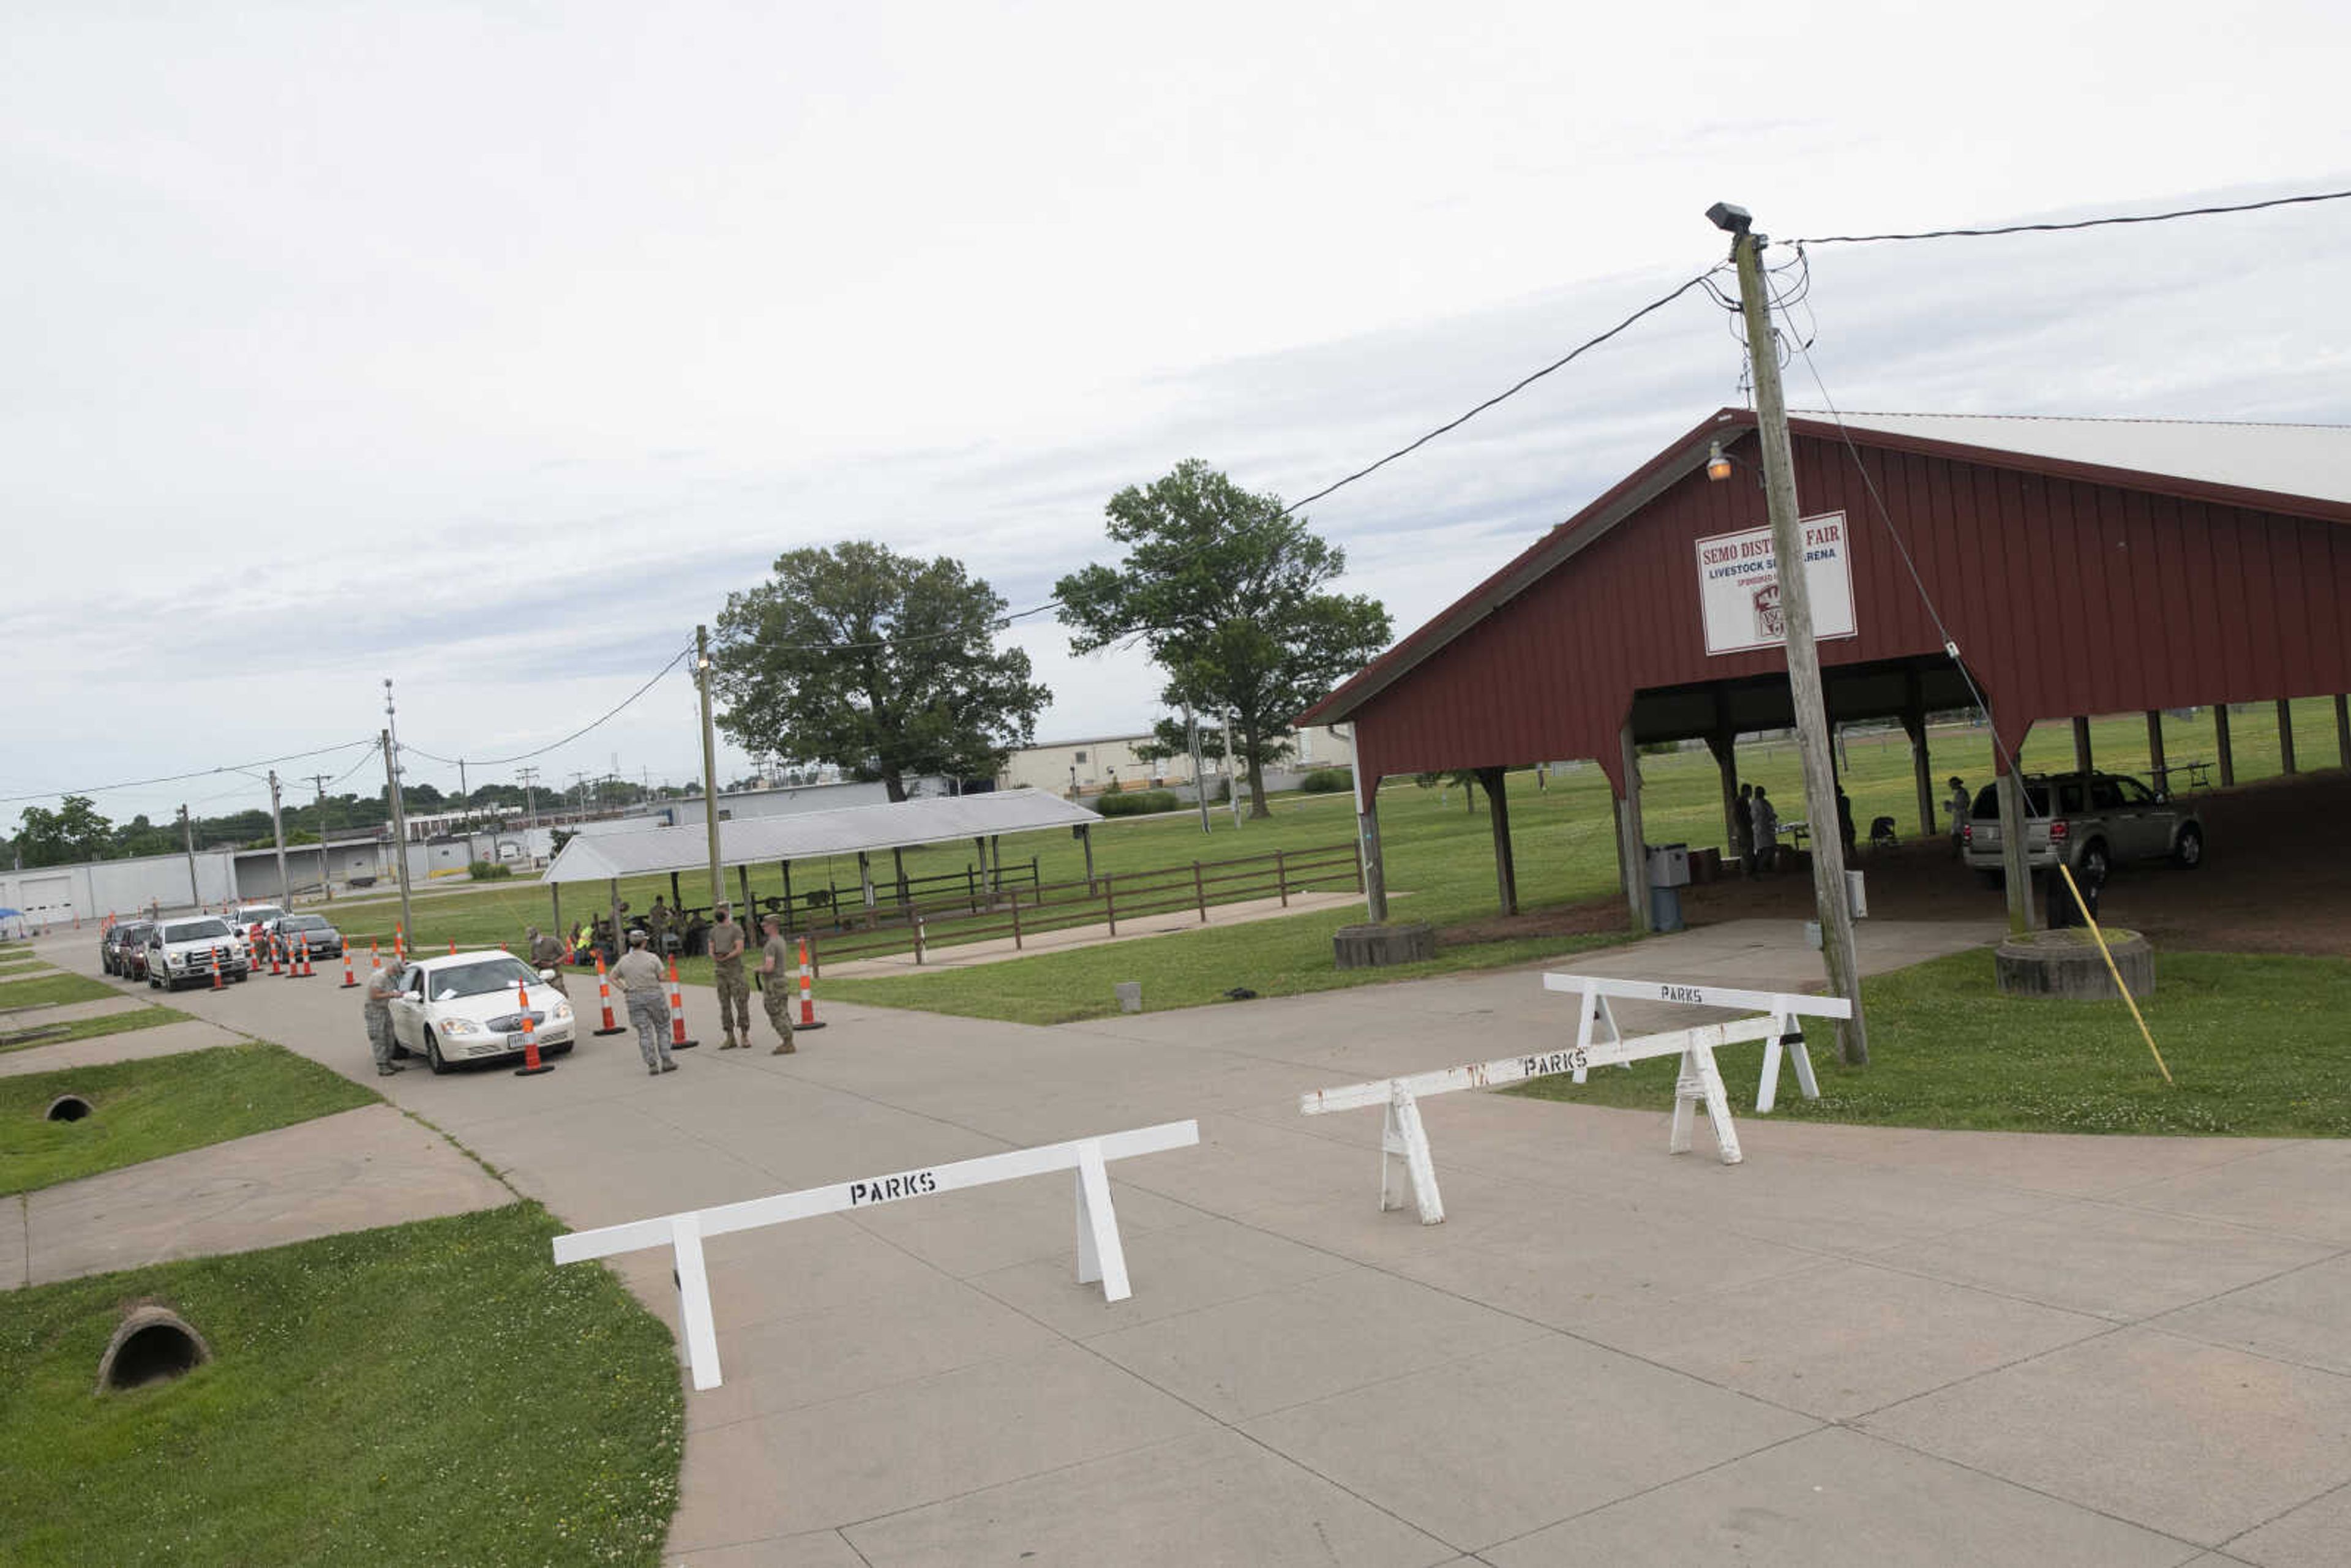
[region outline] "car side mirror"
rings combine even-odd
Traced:
[[[543,981],[553,982],[557,979],[556,970],[544,968],[538,971],[539,977]]]

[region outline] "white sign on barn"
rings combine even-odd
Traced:
[[[1769,526],[1698,539],[1696,546],[1708,654],[1718,655],[1783,644],[1786,632],[1780,601],[1780,573]],[[1834,512],[1799,520],[1805,548],[1811,605],[1816,641],[1855,636],[1856,629],[1850,569],[1849,537],[1844,514]]]

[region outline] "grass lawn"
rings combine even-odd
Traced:
[[[821,997],[957,1015],[1049,1025],[1116,1014],[1113,985],[1119,981],[1141,979],[1145,1011],[1229,1002],[1224,992],[1242,986],[1269,998],[1527,963],[1630,940],[1630,934],[1520,938],[1445,948],[1429,963],[1340,971],[1332,963],[1331,932],[1361,915],[1357,912],[1269,921],[1242,927],[1163,936],[922,977],[829,981],[820,988]]]
[[[1475,813],[1458,786],[1432,790],[1391,779],[1378,799],[1393,917],[1445,925],[1490,915],[1496,908],[1490,830],[1481,800]],[[1148,1007],[1211,1000],[1235,984],[1268,994],[1353,982],[1332,972],[1326,936],[1340,920],[1323,914],[1186,935],[1179,942],[1126,943],[1123,978],[1142,980]],[[1521,907],[1537,910],[1611,895],[1618,885],[1610,789],[1597,766],[1553,774],[1540,791],[1531,768],[1507,778]],[[1113,874],[1353,842],[1355,828],[1349,794],[1277,797],[1272,819],[1234,825],[1228,810],[1212,810],[1213,831],[1203,836],[1195,814],[1107,821],[1093,829],[1096,870]],[[1048,979],[820,981],[819,995],[1019,1019],[1087,1017],[1102,1010],[1102,958],[1056,954],[1014,964],[1044,971]],[[551,889],[533,881],[509,881],[416,896],[417,927],[425,946],[521,944],[526,925],[552,923]],[[1643,758],[1645,835],[1651,842],[1722,843],[1724,827],[1712,758],[1702,748]],[[1876,815],[1893,815],[1906,839],[1918,831],[1907,740],[1896,731],[1848,737],[1843,776],[1862,831]],[[1083,851],[1065,830],[1004,837],[1000,852],[1008,868],[1035,861],[1043,882],[1082,880]],[[1934,730],[1929,738],[1935,794],[1954,772],[1978,786],[1991,777],[1989,732],[1964,727]],[[2236,714],[2231,740],[2241,782],[2282,771],[2273,710],[2259,704]],[[1742,744],[1739,772],[1792,804],[1802,792],[1792,741]],[[2101,718],[2091,728],[2099,766],[2143,773],[2148,756],[2143,716]],[[2334,756],[2332,704],[2314,698],[2293,705],[2299,754],[2308,765]],[[373,897],[320,907],[351,934],[378,933],[388,946],[397,899]],[[2167,720],[2168,754],[2176,763],[2215,756],[2209,710],[2194,721]],[[2022,760],[2033,771],[2072,766],[2070,728],[2044,724],[2032,733]],[[853,856],[794,863],[796,890],[832,883],[854,898],[858,877]],[[975,858],[968,843],[906,851],[908,875],[962,874]],[[1507,940],[1442,957],[1452,967],[1496,967],[1571,949],[1562,944],[1531,953]],[[562,893],[565,928],[603,904],[606,889],[572,884]],[[666,875],[624,881],[621,894],[639,912],[670,891]],[[752,867],[755,895],[782,892],[779,868]],[[707,876],[679,879],[688,904],[708,902]],[[707,980],[706,962],[683,964],[685,978]],[[1277,954],[1288,978],[1264,984]],[[892,873],[889,856],[874,857],[877,880]],[[1416,970],[1375,971],[1378,978],[1410,978]],[[728,872],[727,894],[738,896],[737,876]]]
[[[89,977],[61,972],[51,976],[11,982],[0,988],[0,1010],[48,1006],[109,998],[124,994],[108,984]]]
[[[534,1203],[14,1291],[0,1327],[0,1561],[21,1564],[655,1563],[677,1496],[683,1405],[669,1333],[600,1265],[553,1266],[549,1240],[562,1228]],[[166,1302],[204,1335],[214,1360],[174,1383],[94,1396],[96,1366],[127,1302]]]
[[[1991,950],[1954,955],[1864,982],[1873,1061],[1865,1071],[1843,1068],[1825,1027],[1811,1046],[1822,1098],[1804,1102],[1785,1069],[1774,1118],[1961,1129],[2113,1134],[2351,1136],[2351,1054],[2343,1050],[2343,1019],[2351,1013],[2351,960],[2243,955],[2159,955],[2156,994],[2140,1006],[2177,1083],[2166,1086],[2123,1004],[2005,998],[1996,993]],[[1678,1061],[1667,1058],[1596,1071],[1581,1089],[1563,1077],[1539,1080],[1516,1092],[1536,1097],[1668,1111]],[[1718,1053],[1735,1115],[1751,1117],[1762,1048],[1745,1044]]]
[[[27,1191],[378,1102],[375,1093],[274,1043],[221,1047],[142,1060],[0,1079],[0,1194]],[[42,1113],[57,1094],[78,1093],[93,1105],[93,1114],[75,1122],[46,1122]]]
[[[0,1053],[141,1030],[164,1024],[190,1020],[193,1015],[161,1006],[150,1006],[140,1009],[73,1020],[63,1024],[47,1026],[34,1024],[22,1027],[45,1030],[38,1038],[9,1043],[6,1030],[0,1030]]]

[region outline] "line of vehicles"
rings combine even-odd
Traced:
[[[345,943],[340,929],[317,914],[291,914],[276,904],[253,904],[241,907],[235,918],[207,915],[115,921],[101,936],[101,967],[106,974],[145,982],[152,988],[176,990],[185,984],[209,984],[216,962],[224,981],[242,981],[255,968],[256,953],[265,960],[274,942],[289,955],[306,946],[313,961],[341,958]]]
[[[523,998],[537,991],[530,1002],[528,1032],[545,1055],[565,1055],[575,1043],[575,1018],[569,1003],[551,984],[553,977],[501,951],[464,953],[412,959],[402,977],[402,990],[390,1005],[395,1057],[422,1056],[437,1075],[461,1062],[520,1056],[526,1043]],[[107,974],[172,991],[190,985],[210,985],[216,966],[223,983],[241,983],[265,961],[274,942],[293,952],[306,944],[313,961],[343,957],[345,940],[334,925],[316,914],[290,914],[274,904],[242,906],[234,918],[207,915],[116,921],[101,936],[101,966]]]

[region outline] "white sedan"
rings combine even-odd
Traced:
[[[434,1073],[446,1073],[457,1062],[517,1055],[524,1050],[522,1003],[527,995],[537,1043],[542,1051],[559,1055],[569,1051],[575,1036],[571,1006],[542,975],[505,952],[471,952],[413,960],[403,978],[402,993],[389,1005],[397,1054],[423,1054]]]

